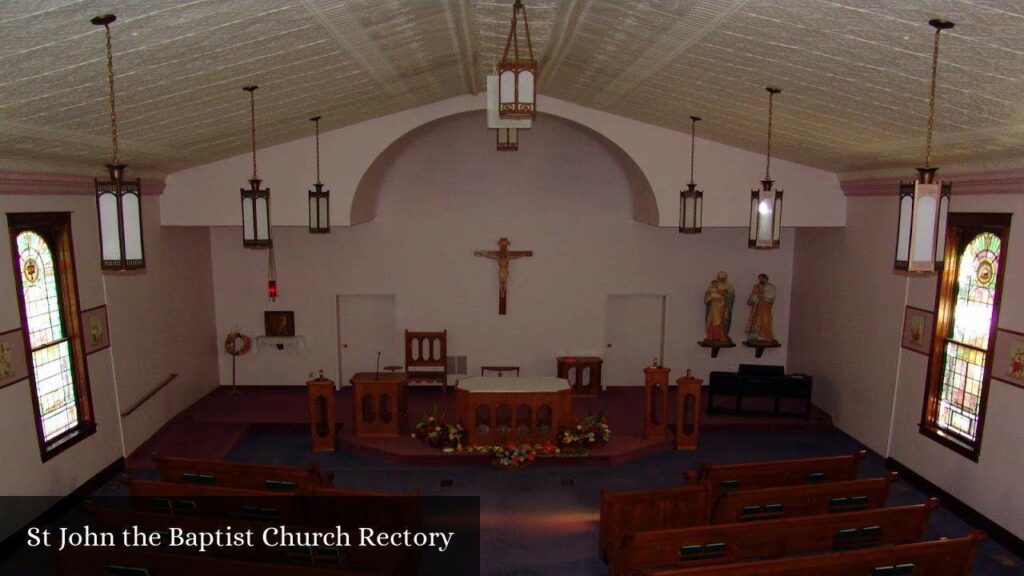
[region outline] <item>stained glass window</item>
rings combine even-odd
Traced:
[[[969,450],[976,456],[979,446],[988,363],[995,316],[998,312],[998,292],[1003,244],[1000,235],[983,227],[961,225],[953,227],[956,240],[950,247],[940,288],[941,325],[937,331],[937,349],[941,355],[937,373],[929,385],[929,413],[926,425]]]
[[[29,230],[17,235],[18,267],[21,272],[21,288],[30,346],[40,422],[44,441],[49,441],[76,427],[80,423],[71,347],[63,314],[58,273],[52,249],[39,233]]]

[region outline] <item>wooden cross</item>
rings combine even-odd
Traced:
[[[509,262],[514,259],[533,256],[533,251],[509,251],[508,247],[510,243],[507,238],[500,238],[498,242],[499,250],[495,251],[475,251],[473,255],[489,258],[495,260],[498,265],[499,287],[499,315],[506,315],[507,287],[509,275]]]

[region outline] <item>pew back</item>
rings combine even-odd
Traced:
[[[923,539],[931,512],[939,504],[936,498],[924,504],[881,509],[763,521],[638,532],[624,539],[621,548],[609,550],[609,563],[612,576],[631,576],[655,568],[680,568],[709,564],[717,564],[752,558],[766,559],[805,553],[862,548],[884,545],[913,543]]]
[[[626,492],[610,492],[602,489],[600,506],[599,535],[599,556],[606,560],[609,547],[618,547],[625,536],[641,530],[651,530],[683,527],[703,524],[707,513],[706,508],[707,500],[704,488],[698,484],[668,489]]]
[[[774,519],[880,508],[886,505],[890,486],[899,476],[894,472],[890,472],[885,477],[861,480],[844,481],[815,484],[722,492],[710,513],[710,524],[715,524]]]
[[[867,454],[867,450],[861,450],[851,455],[803,459],[797,459],[735,464],[712,464],[704,463],[697,474],[689,472],[685,475],[689,481],[703,484],[708,492],[709,502],[713,505],[721,493],[732,490],[742,490],[782,486],[853,480],[857,478],[859,465]]]
[[[238,518],[300,524],[306,519],[304,498],[297,498],[284,493],[249,489],[140,480],[124,476],[121,481],[128,488],[133,508],[170,514],[204,516],[215,518]]]
[[[283,466],[262,465],[164,456],[154,453],[150,455],[157,467],[162,481],[180,483],[290,492],[333,486],[333,473],[322,471],[316,463],[304,468]]]
[[[798,574],[821,576],[894,576],[914,575],[919,576],[965,576],[970,573],[971,564],[978,545],[985,537],[983,532],[975,532],[965,538],[949,539],[819,555],[739,563],[662,571],[656,570],[645,573],[652,576],[786,576]]]

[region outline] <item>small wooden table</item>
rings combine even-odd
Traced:
[[[497,445],[511,442],[543,443],[556,441],[560,428],[571,421],[571,390],[567,380],[548,377],[474,377],[460,380],[456,389],[456,403],[458,417],[467,434],[467,445]]]
[[[353,432],[356,437],[400,437],[405,433],[407,414],[407,381],[406,374],[401,372],[387,373],[364,372],[355,374],[350,381],[353,387]]]
[[[587,396],[597,396],[602,389],[601,368],[603,360],[599,357],[579,356],[581,357],[557,357],[557,377],[567,379],[570,383],[574,395]]]

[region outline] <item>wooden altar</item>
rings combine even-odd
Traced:
[[[587,396],[597,396],[602,389],[601,369],[603,361],[601,357],[578,356],[557,357],[557,377],[569,380],[574,395]]]
[[[507,442],[543,443],[556,442],[559,429],[571,422],[571,406],[572,390],[566,379],[546,377],[503,378],[491,377],[474,377],[460,380],[456,389],[456,404],[458,417],[467,434],[467,444],[471,446],[503,444]]]
[[[385,373],[364,372],[355,374],[350,381],[353,387],[353,432],[356,437],[399,437],[403,435],[406,427],[407,409],[406,397],[407,383],[406,374],[401,372]]]

